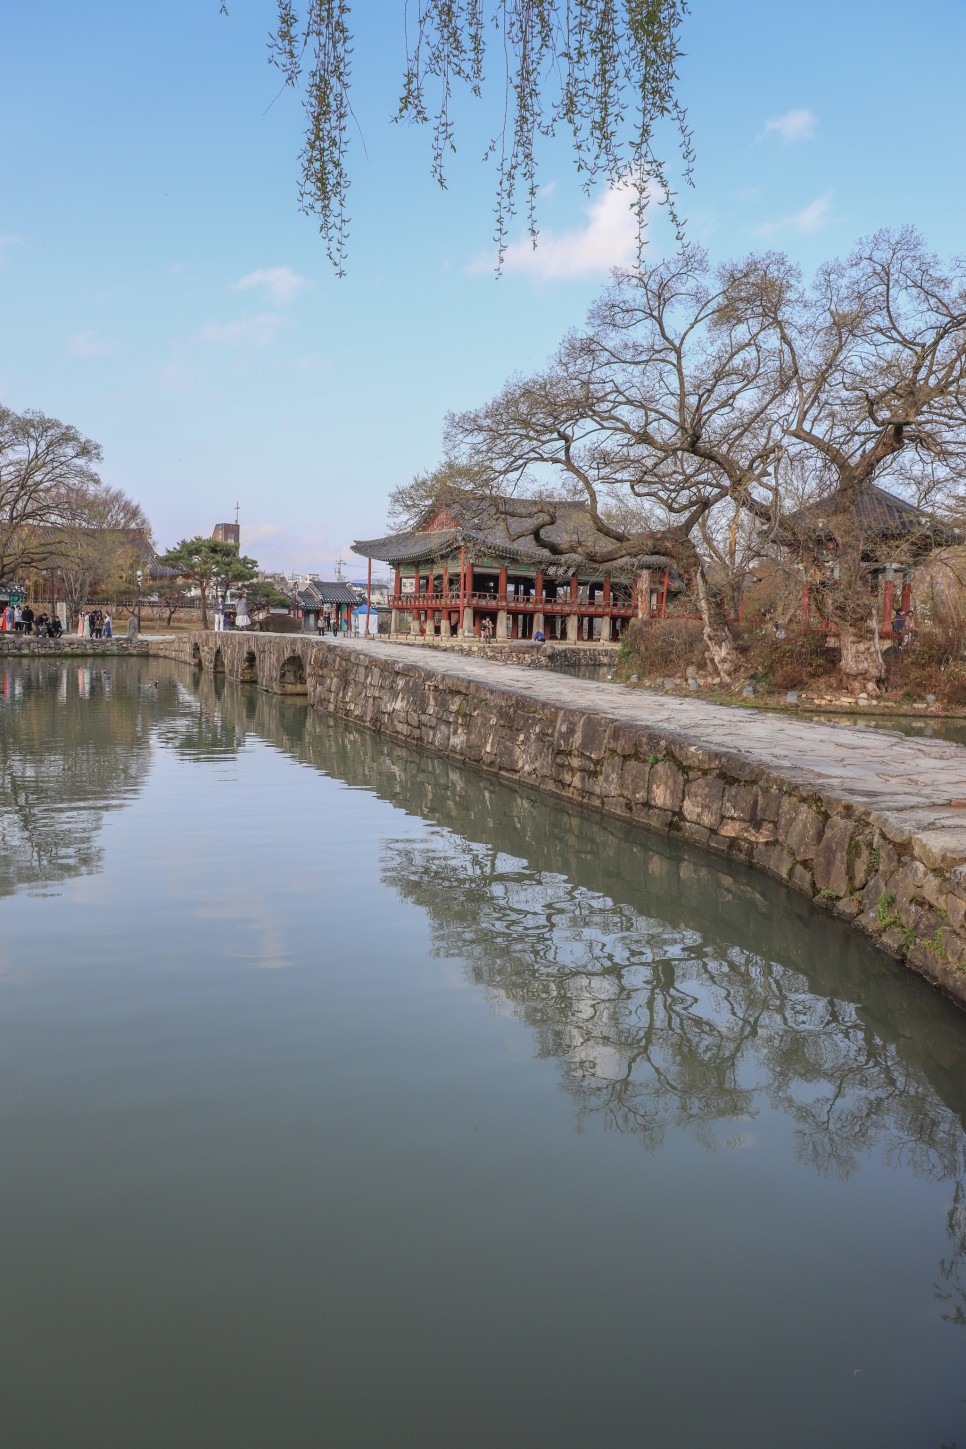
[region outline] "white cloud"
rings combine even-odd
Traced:
[[[24,238],[16,234],[0,234],[0,259],[2,259],[3,254],[6,249],[17,246],[24,245]]]
[[[71,355],[81,358],[100,358],[110,356],[114,350],[113,346],[93,329],[88,329],[72,336],[67,343],[67,350]]]
[[[260,313],[228,323],[209,321],[200,326],[196,335],[199,340],[209,344],[239,348],[249,347],[259,349],[269,346],[275,339],[285,323],[277,313]]]
[[[529,275],[540,281],[570,279],[602,273],[616,267],[633,265],[637,258],[637,223],[631,208],[632,191],[626,185],[609,189],[587,208],[587,222],[583,228],[567,233],[540,232],[536,249],[528,238],[507,246],[504,262],[504,272]],[[492,254],[474,258],[467,269],[472,272],[492,271],[494,266]]]
[[[306,279],[287,266],[258,269],[248,274],[234,284],[234,289],[242,291],[261,286],[265,287],[273,305],[284,306],[291,302],[306,284]]]
[[[801,211],[787,216],[776,221],[763,224],[757,230],[762,237],[769,238],[776,236],[783,232],[792,231],[802,234],[816,233],[828,223],[832,203],[830,194],[815,200]]]
[[[791,110],[780,117],[768,120],[765,126],[764,137],[776,132],[786,143],[813,138],[818,118],[808,109],[800,108]]]

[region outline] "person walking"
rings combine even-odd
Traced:
[[[906,619],[901,608],[897,608],[892,619],[891,632],[894,647],[900,650],[903,644],[903,639],[906,623]]]
[[[112,626],[112,619],[109,611],[107,611],[104,616],[103,625],[103,637],[109,639],[113,637]]]

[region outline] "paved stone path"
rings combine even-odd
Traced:
[[[891,838],[915,836],[948,862],[966,859],[966,808],[952,807],[951,800],[966,800],[966,748],[949,742],[905,736],[895,732],[825,724],[781,714],[727,706],[614,683],[603,683],[438,651],[414,659],[413,648],[376,641],[331,641],[330,647],[378,656],[401,666],[479,682],[491,688],[660,730],[665,735],[700,748],[731,751],[758,765],[779,770],[791,784],[862,806],[876,824],[878,815],[889,820]]]

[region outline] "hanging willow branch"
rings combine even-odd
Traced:
[[[499,121],[486,155],[496,166],[495,240],[502,265],[509,226],[522,195],[531,239],[536,245],[537,141],[568,132],[578,168],[587,190],[599,179],[628,186],[642,242],[643,217],[650,192],[667,197],[674,222],[680,228],[664,164],[656,147],[656,128],[667,119],[676,126],[687,181],[692,165],[691,136],[676,91],[680,33],[688,0],[398,0],[406,30],[406,65],[395,119],[431,127],[432,175],[444,187],[446,161],[455,152],[454,93],[461,88],[485,100],[488,61],[495,73]],[[276,0],[277,26],[269,41],[269,56],[289,86],[302,92],[306,116],[305,140],[300,157],[300,208],[317,217],[334,267],[344,275],[348,229],[347,201],[352,38],[349,0]]]

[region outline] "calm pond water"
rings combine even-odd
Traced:
[[[753,876],[350,729],[291,703],[152,661],[0,665],[0,1143],[3,1163],[0,1441],[6,1449],[278,1449],[413,1445],[433,1449],[550,1446],[966,1447],[966,1017],[820,913]]]

